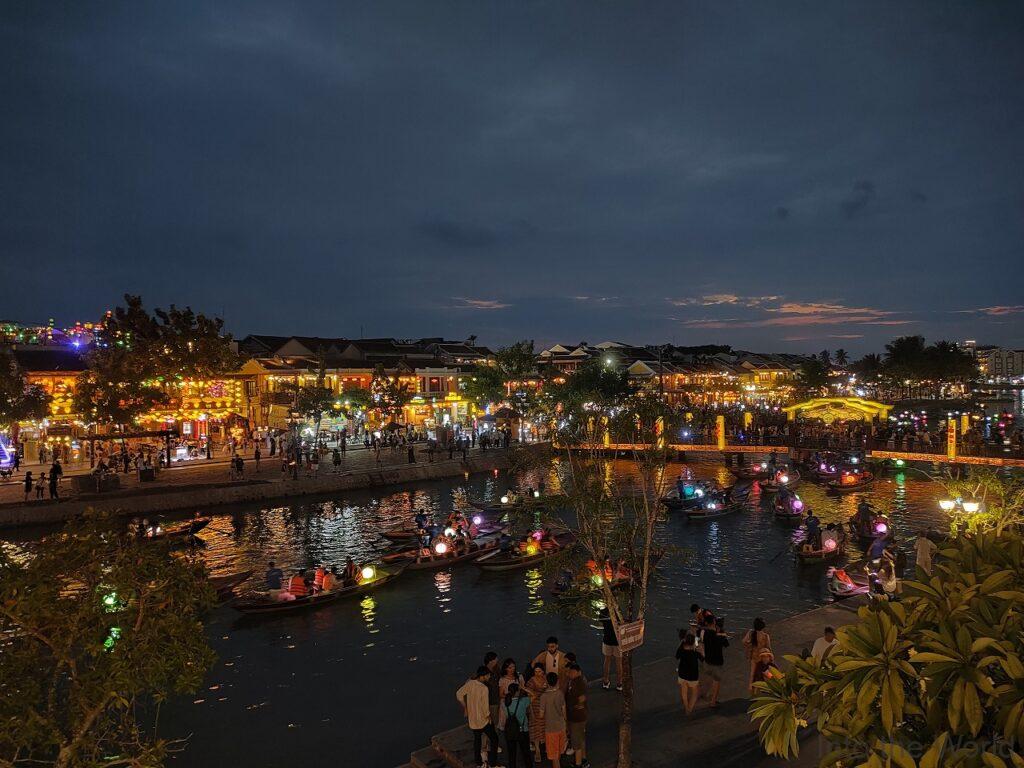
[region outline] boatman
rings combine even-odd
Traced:
[[[268,562],[268,569],[265,576],[266,587],[273,595],[281,590],[284,577],[283,571],[277,567],[274,561]]]
[[[815,549],[821,549],[821,535],[820,520],[814,515],[813,510],[808,509],[807,515],[805,519],[805,524],[807,532],[807,539],[813,545]]]

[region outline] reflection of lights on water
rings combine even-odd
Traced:
[[[367,626],[367,631],[371,634],[375,634],[379,632],[375,625],[376,611],[376,604],[374,598],[370,595],[366,595],[360,602],[361,615]]]
[[[448,571],[437,571],[434,576],[434,582],[438,592],[437,601],[441,608],[442,613],[450,613],[451,609],[447,604],[451,602],[451,598],[449,594],[452,586],[452,574]]]
[[[528,614],[538,614],[544,611],[544,601],[542,595],[543,577],[540,569],[534,568],[526,571],[525,576],[525,583],[527,590]]]

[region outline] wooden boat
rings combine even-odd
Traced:
[[[235,588],[250,577],[254,572],[252,569],[232,574],[210,578],[211,585],[213,586],[217,594],[218,601],[224,602],[232,596]]]
[[[408,563],[408,569],[415,570],[446,567],[458,563],[470,561],[498,549],[499,543],[497,538],[491,538],[483,541],[478,540],[471,542],[469,551],[458,554],[452,554],[454,550],[450,549],[443,554],[437,554],[430,548],[430,555],[426,557],[421,555],[424,548],[417,546],[410,547],[382,556],[382,561],[386,563]]]
[[[844,470],[839,477],[827,483],[827,487],[830,492],[840,494],[855,492],[863,489],[871,485],[875,480],[875,476],[870,471],[852,470],[854,471]]]
[[[784,488],[791,489],[795,488],[801,482],[801,473],[797,469],[782,472],[773,480],[758,481],[763,492],[768,493],[776,493]],[[782,481],[785,477],[785,482]]]
[[[387,530],[380,533],[381,536],[393,542],[407,542],[416,540],[419,536],[417,529],[413,528],[400,527]],[[499,533],[507,527],[507,523],[491,523],[485,522],[477,526],[477,536],[481,537],[493,535]]]
[[[745,506],[741,503],[737,502],[726,504],[712,500],[696,508],[686,510],[685,514],[688,520],[697,521],[716,519],[733,513],[741,510]]]
[[[745,481],[764,480],[769,477],[769,472],[766,464],[760,465],[735,467],[731,467],[730,471],[738,480]]]
[[[804,543],[795,545],[797,559],[801,565],[813,565],[835,560],[842,556],[845,552],[843,540],[839,539],[834,547],[830,548],[824,547],[820,549],[805,548],[811,546]]]
[[[404,569],[388,569],[376,568],[376,576],[372,580],[348,587],[344,587],[327,592],[309,595],[291,600],[273,600],[265,593],[234,602],[233,607],[242,613],[263,615],[310,610],[350,597],[360,595],[377,588],[399,577]]]
[[[207,527],[212,520],[211,516],[191,520],[174,526],[164,527],[157,525],[145,533],[142,538],[147,541],[183,540],[192,538],[200,531]]]
[[[884,515],[874,515],[871,519],[869,527],[859,526],[855,517],[848,521],[848,526],[852,536],[856,538],[862,544],[869,544],[877,538],[887,535],[890,531],[891,526],[888,517]],[[880,526],[884,529],[879,530]]]
[[[706,498],[719,490],[716,484],[702,481],[684,483],[682,496],[678,487],[672,489],[663,496],[660,501],[671,512],[688,510],[702,505]],[[690,490],[687,496],[687,489]]]
[[[578,579],[569,584],[565,584],[557,581],[551,586],[551,592],[556,598],[561,599],[591,595],[600,591],[603,585],[600,581],[600,574],[595,574],[585,579]],[[613,591],[619,589],[627,587],[632,581],[632,573],[627,568],[625,573],[617,576],[609,581],[609,586]],[[650,565],[652,571],[656,569],[666,550],[652,550]]]
[[[534,554],[519,554],[497,550],[481,557],[474,561],[475,565],[485,571],[494,572],[510,571],[529,567],[538,563],[571,547],[576,542],[573,533],[566,532],[553,537],[557,547],[547,549],[541,548]]]

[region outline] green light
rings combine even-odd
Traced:
[[[896,459],[895,463],[897,467],[902,467],[905,465],[905,461],[902,459]]]
[[[103,596],[102,601],[104,608],[107,612],[113,612],[119,610],[120,606],[119,600],[116,592],[113,591]]]
[[[108,651],[112,650],[117,641],[121,636],[121,629],[118,627],[111,627],[108,636],[104,642],[104,649]]]

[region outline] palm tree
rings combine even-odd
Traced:
[[[840,348],[835,351],[834,356],[834,360],[836,365],[841,368],[845,368],[848,362],[848,356],[844,348]]]

